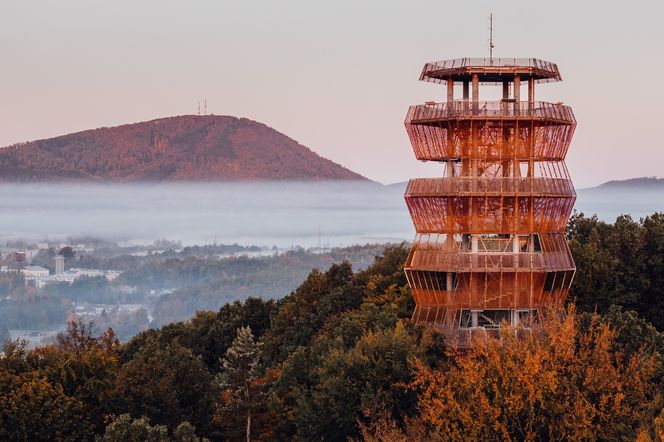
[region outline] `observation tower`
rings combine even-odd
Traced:
[[[576,121],[571,108],[562,104],[535,101],[536,84],[562,80],[556,64],[532,58],[463,58],[425,64],[419,80],[446,86],[447,100],[441,103],[430,102],[409,107],[405,125],[417,160],[440,162],[444,177],[411,179],[404,196],[417,233],[405,266],[405,272],[416,303],[413,320],[444,332],[452,342],[465,346],[474,334],[496,332],[505,324],[527,327],[550,307],[561,305],[568,293],[576,269],[564,234],[576,197],[564,160],[576,126]],[[480,101],[480,86],[486,91],[488,86],[502,88],[502,100]]]

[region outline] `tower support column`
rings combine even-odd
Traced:
[[[478,74],[473,74],[472,79],[472,92],[473,110],[473,114],[477,114],[479,109],[479,79]]]
[[[518,104],[520,100],[520,85],[521,87],[520,75],[515,75],[514,80],[514,91],[513,95],[516,102],[518,106]]]
[[[451,104],[454,100],[454,81],[452,78],[448,78],[447,83],[447,102]]]
[[[533,78],[531,76],[528,81],[528,100],[531,105],[534,103],[535,99],[535,82]]]

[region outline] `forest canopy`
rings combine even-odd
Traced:
[[[0,363],[0,439],[5,440],[232,440],[438,440],[501,439],[512,440],[661,440],[664,436],[664,335],[663,331],[664,215],[656,214],[638,222],[624,216],[611,225],[579,214],[571,218],[568,236],[578,269],[569,304],[561,314],[545,315],[541,326],[526,334],[505,327],[500,337],[477,341],[474,351],[462,351],[446,345],[443,336],[409,321],[414,304],[402,270],[408,249],[404,246],[387,247],[367,269],[355,272],[348,262],[332,265],[326,271],[313,270],[294,292],[276,301],[253,297],[227,304],[217,311],[198,311],[191,319],[144,331],[121,346],[112,329],[98,331],[92,323],[72,322],[55,344],[27,350],[22,342],[6,340]]]

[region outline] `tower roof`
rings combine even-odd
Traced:
[[[427,63],[424,67],[419,80],[436,83],[446,83],[450,78],[454,81],[471,81],[473,74],[477,74],[481,83],[500,83],[504,81],[513,81],[516,75],[520,76],[521,80],[533,79],[539,83],[558,81],[563,80],[556,64],[543,60],[532,58],[459,58]]]

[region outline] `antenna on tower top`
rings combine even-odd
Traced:
[[[493,14],[491,13],[489,18],[490,22],[489,30],[490,32],[489,44],[490,58],[490,63],[492,66],[493,62],[493,50],[495,46],[493,40]]]

